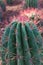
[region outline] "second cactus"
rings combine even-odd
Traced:
[[[26,2],[26,7],[32,7],[37,8],[38,2],[37,0],[25,0]]]

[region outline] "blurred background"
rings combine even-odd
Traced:
[[[23,19],[23,22],[25,18],[25,22],[27,20],[29,20],[33,17],[31,16],[34,15],[36,16],[32,16],[34,17],[34,22],[38,27],[38,28],[40,31],[43,37],[43,0],[0,0],[0,28],[2,29],[6,27],[6,25],[7,25],[11,22],[16,19],[18,19],[22,21]],[[27,15],[26,16],[26,14],[27,14]]]

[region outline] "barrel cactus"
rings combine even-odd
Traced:
[[[28,22],[23,23],[19,22],[15,22],[17,21],[14,22],[7,26],[7,28],[6,28],[2,37],[2,43],[3,47],[2,56],[2,65],[7,65],[5,64],[10,65],[41,65],[41,63],[40,52],[39,52],[42,46],[42,38],[36,26],[31,22],[30,23]]]
[[[25,0],[26,2],[26,7],[32,7],[36,8],[37,6],[38,1],[36,0]]]

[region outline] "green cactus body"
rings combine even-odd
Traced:
[[[25,0],[26,2],[26,7],[29,7],[29,0]]]
[[[20,22],[17,26],[16,33],[16,44],[17,56],[17,65],[24,65],[23,58],[23,51],[22,46],[21,35],[21,26]]]
[[[39,31],[38,30],[37,26],[32,22],[28,24],[30,25],[30,27],[33,32],[37,43],[40,49],[42,48],[43,44],[42,37]]]
[[[3,48],[5,47],[6,48],[7,52],[5,52],[5,49],[2,50],[4,50],[2,53],[2,62],[3,64],[1,65],[6,65],[7,62],[8,64],[9,65],[41,65],[40,58],[39,48],[37,44],[37,41],[35,39],[35,35],[33,34],[35,34],[31,28],[29,23],[27,22],[23,24],[19,22],[14,22],[13,24],[11,23],[6,29],[2,37],[2,40]],[[6,41],[7,37],[8,39],[6,43]],[[6,64],[3,63],[4,61],[5,63]],[[3,54],[4,51],[4,55]],[[10,27],[10,25],[11,25],[11,26]],[[3,59],[4,59],[4,60],[3,61]]]
[[[8,44],[8,39],[10,30],[10,26],[6,27],[6,28],[2,37],[3,46],[1,47],[3,47],[2,56],[2,62],[3,60],[2,65],[6,65],[5,62],[6,64],[5,58],[6,54],[8,49],[7,50]],[[13,23],[12,22],[12,24],[13,24]]]
[[[11,65],[15,65],[15,62],[17,62],[13,59],[11,58],[15,57],[16,52],[15,43],[16,43],[15,32],[14,33],[17,23],[14,23],[11,27],[9,36],[8,45],[8,51],[9,49],[8,54],[9,64]]]
[[[6,62],[5,61],[6,50],[8,45],[8,40],[7,39],[9,35],[10,28],[8,26],[5,31],[2,39],[3,45],[2,57],[2,62],[3,60],[2,64],[5,65]]]
[[[24,51],[23,49],[24,53],[24,57],[25,63],[27,65],[32,65],[31,56],[29,47],[27,37],[26,31],[24,26],[22,24],[22,29],[21,27],[22,31],[22,35],[23,47]]]
[[[10,30],[10,26],[14,24],[12,23],[11,25],[7,26],[2,37],[3,46],[6,50],[8,43],[8,39]]]
[[[26,6],[28,7],[32,7],[36,8],[37,6],[37,0],[25,0],[26,2]]]
[[[35,37],[31,29],[30,28],[28,23],[25,24],[27,25],[25,25],[27,33],[29,45],[31,49],[31,51],[30,51],[32,55],[33,59],[33,63],[36,65],[40,64],[40,59],[39,61],[40,55],[37,53],[39,53],[39,49],[37,43],[35,39]]]

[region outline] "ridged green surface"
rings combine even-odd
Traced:
[[[37,6],[37,2],[39,1],[35,0],[25,0],[26,2],[26,7],[32,7],[36,8]]]
[[[10,28],[8,26],[5,31],[2,39],[3,43],[3,47],[2,56],[2,62],[3,60],[2,65],[5,65],[6,64],[5,57],[8,44],[8,39]]]
[[[38,30],[37,26],[32,22],[33,23],[29,23],[29,25],[34,34],[36,41],[40,49],[43,47],[43,42],[42,37],[39,31]]]
[[[14,55],[17,52],[15,51],[16,50],[14,45],[16,43],[15,34],[14,34],[15,28],[16,28],[16,23],[13,24],[11,27],[11,29],[10,29],[9,40],[8,40],[8,49],[9,51],[8,52],[9,63],[10,65],[15,65],[15,61],[11,61],[10,57],[11,58],[11,56],[14,57]],[[14,53],[14,54],[13,54]]]
[[[2,42],[3,40],[2,44],[3,42],[2,46],[3,44],[2,49],[3,49],[2,52],[2,62],[3,60],[2,65],[6,65],[5,62],[6,64],[5,57],[6,57],[8,48],[7,49],[8,45],[8,40],[10,29],[10,27],[13,23],[7,27],[6,28],[2,37]]]
[[[3,46],[4,50],[3,48],[4,52],[3,50],[2,55],[2,65],[7,65],[5,64],[8,63],[8,65],[41,65],[40,59],[40,55],[39,50],[41,45],[42,47],[42,43],[38,44],[37,43],[36,39],[37,35],[36,33],[38,32],[39,35],[41,40],[42,40],[41,37],[41,36],[38,31],[35,25],[33,24],[32,28],[33,27],[34,29],[34,25],[36,29],[37,30],[32,29],[30,23],[27,22],[23,24],[22,23],[14,22],[14,23],[10,25],[6,28],[4,33],[2,37],[2,42]],[[7,50],[5,53],[5,48]],[[39,39],[39,38],[37,39],[41,42]],[[4,53],[4,54],[3,56],[3,51]],[[35,32],[36,30],[37,32]],[[5,63],[3,63],[4,61]],[[4,59],[4,60],[3,61],[3,59]],[[7,62],[6,61],[7,59]]]
[[[39,52],[38,53],[39,49],[37,43],[35,39],[35,37],[33,33],[33,32],[29,26],[28,22],[27,24],[26,22],[26,28],[28,39],[29,37],[28,42],[31,49],[32,47],[32,50],[30,51],[32,55],[31,55],[33,58],[33,63],[35,63],[35,65],[41,65],[39,64],[40,62],[39,58],[40,60],[40,55],[38,54]]]

